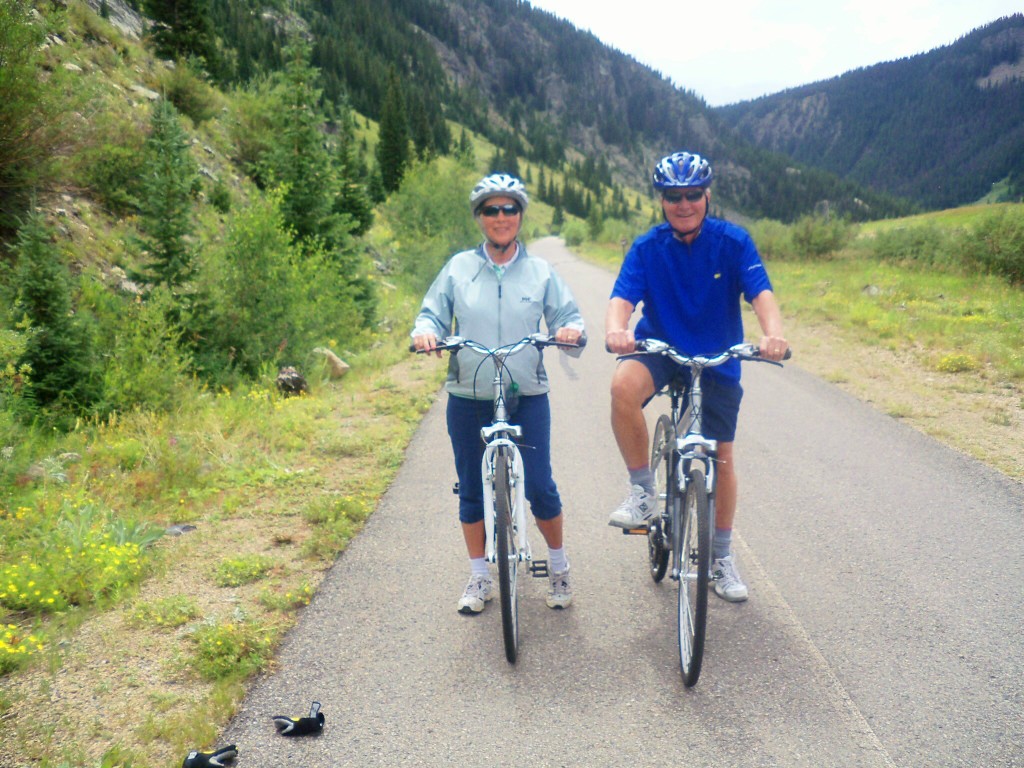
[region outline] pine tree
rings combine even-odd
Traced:
[[[27,344],[19,365],[27,364],[31,369],[28,389],[30,397],[39,405],[46,406],[60,401],[82,411],[93,402],[96,390],[89,374],[92,368],[92,350],[86,330],[73,315],[70,276],[58,250],[52,242],[52,234],[41,213],[32,212],[25,219],[18,231],[15,252],[17,259],[13,313],[15,321],[27,327]]]
[[[269,153],[268,161],[273,173],[273,182],[286,188],[282,208],[288,227],[294,231],[297,240],[321,239],[330,247],[336,247],[347,239],[347,230],[333,210],[337,181],[331,157],[326,147],[323,130],[324,117],[318,110],[320,91],[315,87],[319,71],[310,65],[310,47],[298,38],[286,48],[287,64],[282,83],[283,102],[276,118],[274,145]]]
[[[216,72],[219,67],[216,38],[210,14],[210,0],[143,0],[143,6],[147,14],[155,21],[150,34],[160,55],[177,59],[196,58],[201,60],[208,71]]]
[[[151,132],[146,142],[141,201],[142,244],[149,254],[149,262],[134,276],[147,283],[167,286],[173,290],[182,287],[191,279],[193,271],[193,255],[189,240],[194,231],[192,194],[198,182],[197,164],[190,154],[187,136],[181,126],[174,105],[162,99],[155,104],[151,121]]]
[[[400,185],[410,160],[408,119],[401,87],[396,71],[392,70],[390,74],[388,88],[382,108],[380,124],[380,138],[376,152],[382,181],[385,192],[390,193],[396,191]]]

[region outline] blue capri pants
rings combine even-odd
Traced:
[[[523,460],[526,477],[525,494],[533,514],[537,519],[548,520],[557,517],[562,511],[560,496],[552,475],[550,457],[550,438],[551,418],[548,394],[519,396],[518,405],[508,421],[521,427],[524,434],[517,442]],[[447,426],[452,445],[459,485],[459,518],[462,523],[475,523],[483,520],[483,490],[481,472],[481,463],[485,446],[480,434],[481,428],[491,423],[493,404],[492,400],[476,400],[449,395],[447,406]]]

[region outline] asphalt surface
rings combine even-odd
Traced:
[[[674,583],[655,585],[647,573],[645,540],[608,527],[606,517],[626,492],[625,475],[608,424],[608,384],[615,361],[599,344],[612,274],[576,260],[553,238],[536,242],[530,252],[548,258],[574,289],[594,341],[579,360],[547,352],[552,381],[554,471],[563,498],[575,601],[565,612],[546,608],[544,579],[527,580],[521,599],[521,653],[515,667],[505,661],[497,600],[481,616],[463,617],[454,608],[469,573],[451,491],[454,475],[444,423],[442,392],[409,447],[405,464],[366,527],[337,562],[282,647],[277,671],[256,681],[220,742],[238,744],[237,766],[651,766],[659,764],[734,766],[1024,766],[1023,551],[1024,486],[904,426],[799,369],[799,353],[785,369],[748,363],[744,372],[745,396],[736,447],[741,490],[734,549],[751,595],[745,604],[728,604],[712,596],[704,670],[696,688],[683,688],[677,664]],[[270,716],[302,714],[320,700],[327,724],[320,736],[288,739],[277,735]],[[545,557],[543,539],[531,528],[535,557]],[[648,408],[652,419],[667,406],[659,399]]]

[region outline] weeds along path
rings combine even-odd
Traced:
[[[217,444],[217,460],[234,479],[207,505],[189,503],[194,531],[160,540],[154,569],[133,600],[67,627],[35,665],[0,679],[0,767],[131,765],[135,768],[179,765],[189,750],[213,744],[244,695],[247,671],[273,666],[274,649],[317,589],[336,556],[358,532],[401,463],[407,441],[437,393],[442,368],[400,350],[366,364],[375,374],[355,367],[341,383],[316,385],[311,397],[285,400],[265,394],[246,403],[255,426],[235,443],[229,433],[196,437]]]

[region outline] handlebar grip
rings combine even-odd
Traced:
[[[792,356],[792,348],[788,347],[783,356],[783,360],[789,360]]]

